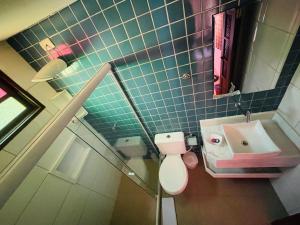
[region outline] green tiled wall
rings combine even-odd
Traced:
[[[135,107],[152,138],[156,133],[178,131],[200,135],[198,120],[208,118],[235,115],[239,113],[235,107],[231,98],[213,99],[212,52],[212,31],[211,16],[221,10],[238,5],[236,1],[220,0],[175,1],[167,0],[121,0],[80,0],[69,6],[39,23],[9,39],[9,43],[29,62],[32,67],[38,70],[49,61],[48,55],[40,47],[38,42],[48,36],[57,46],[65,44],[73,53],[61,57],[71,65],[67,75],[61,74],[49,84],[59,90],[67,88],[72,94],[77,93],[85,82],[94,75],[97,70],[105,62],[110,62],[114,67],[117,76]],[[87,119],[98,130],[113,141],[114,135],[111,129],[117,120],[119,125],[118,135],[124,135],[140,133],[139,127],[127,112],[128,104],[123,102],[119,94],[118,88],[113,82],[107,86],[100,87],[86,103],[85,106],[89,112]],[[277,108],[299,61],[299,31],[295,40],[275,90],[241,95],[242,104],[253,112],[273,110]],[[179,77],[186,73],[192,74],[192,79],[184,80]]]

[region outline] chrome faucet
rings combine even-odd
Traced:
[[[245,114],[246,118],[246,122],[249,123],[251,118],[251,113],[248,109],[246,112],[246,116]]]
[[[247,123],[250,122],[251,116],[251,112],[249,110],[245,111],[241,106],[241,104],[242,103],[239,102],[235,103],[235,107],[238,108],[241,113],[246,117],[246,121]]]

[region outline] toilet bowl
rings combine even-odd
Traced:
[[[155,143],[158,147],[159,151],[166,156],[162,162],[159,169],[159,180],[161,185],[165,192],[172,195],[176,195],[182,193],[185,189],[187,185],[188,181],[188,172],[186,167],[180,155],[186,153],[185,141],[183,132],[174,132],[172,133],[164,133],[155,135]]]
[[[186,167],[182,159],[180,154],[176,155],[167,155],[166,157],[161,164],[159,171],[159,180],[162,187],[168,194],[175,195],[182,193],[185,189],[187,185],[188,181],[188,172]]]

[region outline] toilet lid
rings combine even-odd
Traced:
[[[159,177],[160,183],[163,188],[167,193],[175,195],[181,193],[185,188],[187,184],[188,180],[188,173],[185,164],[184,164],[180,154],[175,154],[177,155],[167,155],[165,159],[163,161],[160,167],[159,172]]]

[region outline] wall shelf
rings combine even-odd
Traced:
[[[73,142],[68,148],[64,149],[64,150],[51,172],[53,174],[61,178],[73,183],[76,183],[81,173],[83,167],[89,155],[90,151],[91,148],[86,144],[78,138],[75,138]]]

